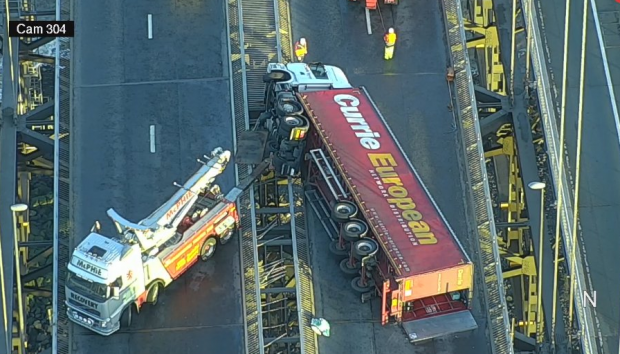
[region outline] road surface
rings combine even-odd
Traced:
[[[367,35],[363,3],[343,1],[317,0],[310,2],[292,2],[293,33],[295,38],[305,37],[308,41],[307,62],[316,61],[336,65],[344,69],[352,84],[366,86],[448,220],[465,245],[469,245],[464,196],[459,159],[461,155],[453,114],[448,110],[450,99],[445,77],[448,61],[442,11],[437,1],[404,1],[395,8],[394,17],[387,6],[382,9],[386,26],[394,25],[398,36],[394,59],[389,62],[383,60],[383,28],[377,12],[372,13],[372,35]],[[319,337],[320,352],[327,353],[455,354],[470,354],[491,353],[485,334],[486,320],[478,295],[475,302],[475,316],[480,328],[474,332],[414,347],[408,343],[403,332],[396,326],[382,327],[379,322],[379,308],[376,304],[360,304],[358,295],[349,288],[350,280],[339,271],[337,261],[327,250],[328,236],[315,234],[312,246],[317,314],[329,320],[333,331],[330,338]],[[311,217],[309,230],[320,230],[320,223]]]
[[[603,44],[606,48],[611,85],[607,82],[605,65],[601,52],[601,44],[593,15],[590,11],[588,26],[584,116],[582,149],[581,186],[579,211],[582,234],[592,286],[597,293],[597,305],[596,314],[600,323],[604,354],[618,354],[618,335],[620,319],[620,277],[617,271],[617,263],[620,244],[617,222],[620,211],[620,150],[616,117],[612,108],[612,99],[618,104],[618,98],[611,96],[610,86],[616,93],[620,91],[620,68],[618,60],[620,56],[620,35],[619,18],[620,4],[611,0],[596,0],[596,4]],[[582,1],[572,1],[569,47],[566,128],[567,147],[573,176],[575,164],[579,84],[579,74],[583,5]],[[540,1],[549,56],[559,103],[562,78],[562,72],[565,1],[561,0]]]
[[[138,221],[152,212],[176,191],[172,181],[184,182],[199,166],[195,160],[218,146],[232,150],[232,124],[230,106],[224,1],[199,1],[137,0],[130,2],[118,0],[101,0],[93,2],[75,1],[76,36],[74,44],[74,76],[72,176],[72,191],[76,244],[84,237],[95,220],[103,220],[106,231],[113,232],[104,211],[111,206],[130,220]],[[77,326],[73,326],[73,352],[81,354],[105,353],[199,353],[207,354],[242,353],[244,345],[241,293],[240,289],[238,243],[234,241],[222,248],[211,262],[199,264],[165,290],[156,308],[147,306],[129,329],[105,338]],[[219,181],[224,192],[234,185],[233,162]],[[155,153],[150,152],[149,125],[156,126]],[[152,39],[148,39],[147,14],[152,14]]]

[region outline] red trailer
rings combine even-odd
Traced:
[[[395,321],[401,324],[413,343],[475,329],[477,325],[470,311],[473,282],[473,264],[366,90],[362,87],[302,93],[297,94],[311,123],[306,147],[307,173],[310,184],[315,186],[331,212],[331,218],[339,233],[330,247],[333,253],[342,255],[341,269],[355,277],[351,282],[353,289],[362,293],[362,302],[374,295],[380,295],[382,304],[382,324]]]

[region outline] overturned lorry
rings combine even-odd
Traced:
[[[289,64],[269,64],[266,76],[265,111],[257,120],[253,130],[267,132],[268,150],[277,171],[284,175],[303,175],[309,187],[308,198],[315,212],[328,216],[320,221],[332,235],[331,252],[341,257],[340,269],[351,276],[351,288],[360,294],[361,302],[377,296],[381,299],[381,323],[399,322],[412,343],[419,342],[476,329],[477,325],[470,310],[474,279],[473,264],[365,88],[351,86],[343,71],[337,67],[320,64],[293,63]]]

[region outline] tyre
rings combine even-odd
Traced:
[[[299,103],[293,99],[286,100],[279,100],[276,107],[276,114],[280,117],[290,115],[298,115],[303,113],[303,108],[300,103]]]
[[[162,287],[160,283],[154,283],[149,287],[147,295],[147,302],[153,305],[156,305],[158,300],[159,295]]]
[[[298,115],[288,115],[283,117],[279,118],[280,123],[279,126],[279,134],[284,137],[289,138],[291,131],[295,128],[306,127],[310,124],[305,117]]]
[[[368,292],[372,290],[375,284],[374,285],[374,280],[371,279],[367,280],[365,286],[361,281],[361,277],[357,277],[353,279],[352,278],[351,284],[352,288],[356,291],[362,293]]]
[[[334,221],[340,223],[344,223],[348,221],[356,216],[358,212],[358,207],[354,203],[347,201],[340,201],[336,203],[332,209],[331,216]]]
[[[353,219],[343,224],[342,229],[342,237],[347,241],[351,242],[355,242],[362,238],[366,236],[368,232],[368,225],[364,221],[357,219]]]
[[[330,252],[335,255],[340,256],[345,256],[347,255],[349,251],[347,245],[345,245],[342,249],[338,241],[337,240],[335,241],[330,242],[329,247]]]
[[[279,146],[277,142],[275,141],[270,141],[268,144],[268,152],[272,152],[275,153],[279,150]]]
[[[339,265],[341,270],[346,274],[349,275],[354,275],[359,273],[361,264],[360,262],[356,262],[354,266],[351,266],[349,257],[344,259],[343,258]]]
[[[131,324],[132,324],[133,310],[133,304],[131,304],[126,308],[124,309],[120,319],[120,324],[121,328],[130,328]]]
[[[361,259],[365,257],[374,256],[378,251],[379,247],[378,243],[374,240],[369,238],[365,238],[357,241],[353,244],[351,251],[356,259]]]
[[[226,244],[231,240],[233,235],[234,235],[235,229],[231,228],[230,228],[224,232],[220,237],[219,240],[221,245],[225,245]]]
[[[263,81],[265,82],[276,81],[278,82],[283,81],[287,81],[291,79],[291,74],[285,71],[278,70],[274,70],[274,71],[267,73],[263,75]]]
[[[213,237],[208,237],[204,242],[202,246],[201,245],[200,256],[202,261],[206,261],[213,257],[215,253],[217,245],[217,240]]]

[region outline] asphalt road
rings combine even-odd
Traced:
[[[305,61],[317,61],[342,67],[353,85],[366,86],[448,220],[465,245],[469,245],[460,161],[461,153],[454,118],[449,109],[450,97],[445,77],[448,60],[442,13],[438,1],[403,1],[394,10],[393,17],[388,6],[382,9],[387,27],[394,24],[398,37],[394,59],[389,62],[383,60],[383,28],[377,12],[372,13],[372,35],[367,35],[363,4],[346,1],[316,0],[312,2],[292,2],[293,32],[295,38],[304,37],[308,40],[308,54]],[[312,240],[312,248],[317,314],[330,321],[332,333],[330,338],[319,337],[320,352],[325,353],[379,353],[470,354],[491,353],[486,336],[486,318],[480,302],[480,295],[476,297],[474,313],[480,328],[474,332],[414,347],[407,342],[405,335],[399,327],[393,326],[382,327],[379,322],[379,307],[377,303],[361,304],[358,296],[350,290],[349,279],[338,270],[338,261],[327,252],[328,236],[318,233]],[[309,230],[320,230],[320,224],[311,217]]]
[[[620,35],[619,18],[620,4],[611,0],[597,0],[596,4],[604,48],[606,47],[611,85],[607,81],[597,29],[592,12],[590,11],[587,38],[585,97],[582,149],[580,201],[579,210],[582,236],[593,290],[597,291],[597,307],[595,312],[599,322],[603,354],[618,354],[618,338],[620,319],[620,278],[617,271],[617,262],[620,245],[617,222],[620,211],[620,154],[618,120],[612,109],[612,99],[619,105],[618,96],[612,98],[609,87],[613,87],[616,93],[620,91]],[[566,139],[572,174],[575,175],[575,166],[579,85],[579,73],[583,8],[583,1],[572,1],[569,47],[566,128]],[[540,1],[550,61],[559,104],[562,78],[562,72],[565,0]]]
[[[175,191],[172,181],[184,182],[199,166],[195,159],[217,147],[233,149],[227,58],[224,1],[100,0],[93,2],[75,1],[76,36],[74,42],[74,87],[72,141],[72,203],[77,243],[84,237],[95,220],[102,220],[105,231],[113,232],[104,211],[111,206],[130,220],[139,221],[165,202]],[[167,289],[156,307],[146,307],[135,320],[131,329],[104,338],[75,325],[73,333],[73,352],[82,354],[111,353],[119,354],[184,353],[242,353],[244,344],[239,268],[238,241],[221,248],[211,262],[197,265]],[[234,185],[233,162],[219,180],[224,192]],[[156,125],[156,152],[150,153],[149,125]],[[147,38],[147,14],[152,14],[152,39]]]

